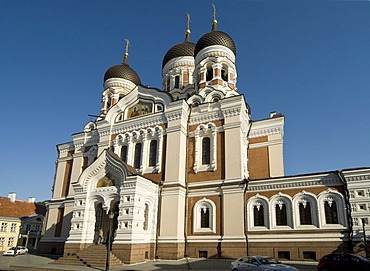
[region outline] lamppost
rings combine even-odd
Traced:
[[[365,255],[367,259],[368,257],[368,253],[367,242],[365,228],[365,218],[362,218],[361,221],[362,221],[363,231],[364,244],[365,248]]]
[[[106,266],[105,271],[109,271],[110,258],[111,244],[111,234],[112,222],[114,215],[114,214],[111,210],[108,215],[109,219],[109,229],[107,235],[107,249],[106,262]]]

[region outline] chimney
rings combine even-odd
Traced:
[[[16,200],[16,193],[15,192],[10,192],[8,195],[8,199],[9,197],[10,201],[14,203]]]
[[[29,197],[29,198],[28,202],[31,203],[35,203],[35,197]]]

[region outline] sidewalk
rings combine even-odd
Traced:
[[[161,270],[190,270],[194,271],[209,270],[220,270],[229,271],[232,260],[230,259],[199,259],[196,258],[187,260],[183,259],[175,261],[173,260],[158,260],[156,261],[152,260],[142,263],[128,265],[124,265],[110,268],[110,271],[138,271]],[[47,255],[37,255],[28,254],[24,255],[20,255],[15,257],[4,256],[0,256],[0,270],[12,270],[45,271],[59,271],[63,270],[68,271],[100,271],[105,269],[94,268],[81,266],[61,265],[52,264],[53,260]],[[287,261],[284,263],[291,265],[303,265],[307,267],[303,270],[316,270],[317,262],[297,262]]]

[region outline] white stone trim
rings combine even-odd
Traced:
[[[196,233],[215,233],[216,231],[216,207],[215,203],[211,200],[204,198],[196,202],[193,208],[193,232]],[[208,208],[209,212],[209,228],[202,228],[201,225],[201,217],[200,212],[202,212],[204,208]]]
[[[203,171],[215,171],[217,168],[217,138],[216,125],[213,123],[209,123],[206,125],[202,124],[197,127],[195,131],[195,155],[194,153],[195,162],[193,168],[195,173]],[[204,165],[202,163],[202,140],[207,137],[211,138],[210,139],[210,164]]]

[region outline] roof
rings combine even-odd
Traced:
[[[32,215],[39,214],[45,216],[46,212],[46,206],[40,204],[17,200],[15,202],[11,202],[9,198],[1,197],[0,198],[0,216],[3,217],[9,217],[18,218],[27,217]]]

